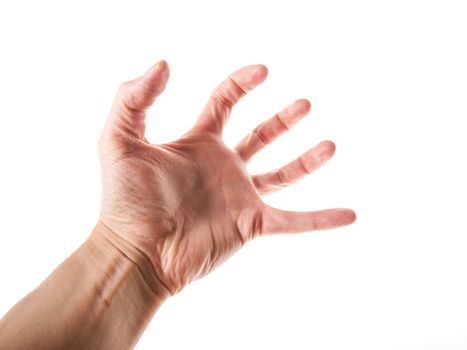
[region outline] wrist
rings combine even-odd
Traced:
[[[124,239],[99,220],[88,239],[86,243],[98,269],[107,266],[105,272],[108,273],[110,278],[115,280],[116,285],[122,283],[121,279],[125,279],[125,275],[131,274],[132,278],[128,280],[133,284],[132,288],[145,289],[140,291],[144,296],[144,301],[158,308],[170,295],[169,291],[159,279],[151,261],[145,253]],[[102,297],[106,298],[112,295],[112,283],[106,283],[107,291],[105,288],[101,291]],[[121,276],[111,276],[115,271],[120,271]]]
[[[28,295],[5,315],[0,326],[0,343],[8,348],[21,349],[128,349],[133,347],[156,311],[167,297],[164,289],[158,282],[152,267],[146,256],[117,236],[100,222],[85,242],[59,266],[53,272],[41,285]]]

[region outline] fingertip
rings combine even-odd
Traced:
[[[265,80],[268,74],[268,70],[265,65],[259,64],[254,64],[256,65],[251,65],[241,68],[232,74],[231,77],[241,88],[243,91],[247,92],[253,89]]]
[[[295,124],[310,112],[311,104],[307,99],[298,99],[293,102],[286,107],[280,112],[282,120],[283,120],[288,128],[289,128]]]
[[[164,90],[168,81],[169,75],[168,63],[164,60],[160,60],[155,64],[142,76],[129,82],[129,84],[125,86],[124,93],[122,97],[124,104],[134,110],[140,111],[144,111],[152,105],[156,97],[160,95]]]
[[[355,222],[357,217],[355,211],[351,209],[345,208],[341,209],[339,209],[340,223],[343,225],[349,225]]]
[[[269,71],[270,70],[266,67],[268,66],[262,65],[263,68],[262,69],[266,72],[264,73],[266,77],[267,75],[268,77]]]
[[[311,107],[312,106],[310,101],[308,99],[304,98],[300,99],[299,99],[295,102],[300,109],[303,110],[304,114],[306,114],[310,111]]]
[[[326,140],[321,142],[321,144],[332,154],[334,154],[336,150],[336,145],[333,141],[329,140]]]
[[[250,70],[251,78],[255,85],[262,83],[267,77],[268,75],[268,69],[265,65],[261,64],[256,64],[248,67]]]
[[[154,64],[143,76],[143,79],[146,80],[150,79],[156,76],[158,77],[162,77],[163,79],[167,79],[169,75],[169,66],[167,61],[163,59]]]
[[[266,78],[269,72],[268,68],[263,64],[257,64],[252,66],[254,67],[254,68],[257,72],[257,74],[265,78]]]
[[[354,223],[356,221],[357,217],[356,212],[350,209],[349,210],[349,219],[350,223]]]
[[[158,64],[160,70],[164,72],[165,72],[166,76],[168,77],[170,73],[170,68],[168,62],[166,60],[162,59]]]
[[[157,64],[158,65],[162,68],[162,67],[168,69],[169,66],[167,61],[165,59],[161,59]]]
[[[312,159],[318,159],[325,162],[331,158],[334,154],[336,148],[335,143],[329,140],[324,140],[326,141],[322,141],[308,151],[306,152],[309,153],[311,157],[312,155]],[[320,166],[324,164],[325,163],[320,163]]]
[[[157,96],[164,90],[167,83],[170,75],[169,66],[166,60],[162,59],[154,65],[150,72],[144,79],[148,86],[152,86],[154,90],[151,92]]]

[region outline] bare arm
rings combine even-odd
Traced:
[[[166,61],[161,61],[142,76],[121,85],[99,141],[103,191],[100,217],[95,229],[82,246],[56,269],[44,282],[9,311],[0,322],[0,347],[10,349],[129,349],[135,344],[149,321],[164,300],[182,289],[192,281],[205,275],[252,239],[265,234],[302,232],[336,227],[353,223],[356,214],[350,209],[330,209],[312,212],[294,212],[268,206],[261,200],[261,196],[289,185],[315,170],[332,157],[336,146],[330,141],[323,141],[283,167],[262,174],[250,175],[245,168],[252,156],[296,123],[309,112],[310,104],[306,99],[299,99],[258,126],[233,149],[227,148],[222,139],[222,132],[233,106],[249,91],[265,80],[268,70],[262,65],[247,66],[234,72],[216,88],[195,124],[176,141],[159,145],[149,143],[144,135],[146,111],[164,89],[169,76],[169,69]]]
[[[136,342],[153,315],[168,294],[156,279],[152,266],[147,257],[108,230],[104,225],[98,223],[88,239],[69,257],[38,287],[13,307],[0,322],[0,349],[130,349]]]

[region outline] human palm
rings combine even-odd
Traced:
[[[253,155],[308,113],[311,104],[306,100],[298,100],[259,126],[232,150],[222,142],[222,130],[235,103],[243,96],[266,78],[267,70],[263,65],[247,66],[233,73],[215,89],[195,125],[178,140],[163,145],[153,145],[144,138],[145,112],[164,89],[169,74],[167,62],[161,61],[143,76],[122,84],[99,142],[102,169],[103,195],[100,222],[134,247],[148,256],[160,281],[173,294],[182,289],[185,285],[207,273],[237,250],[247,241],[261,234],[280,232],[299,232],[347,225],[355,220],[355,213],[348,209],[332,209],[315,212],[291,212],[273,208],[263,203],[259,196],[290,184],[316,169],[334,154],[334,144],[326,140],[285,166],[267,173],[251,176],[246,169],[246,164]]]

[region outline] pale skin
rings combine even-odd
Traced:
[[[262,65],[246,66],[234,72],[215,89],[195,124],[177,140],[166,144],[151,144],[145,137],[146,112],[165,88],[169,75],[168,62],[160,61],[142,76],[121,85],[98,143],[102,176],[102,204],[98,222],[87,240],[38,287],[13,307],[0,321],[0,348],[16,349],[130,349],[135,345],[148,323],[165,300],[181,290],[192,281],[204,276],[252,239],[267,234],[301,232],[334,228],[355,222],[355,212],[343,208],[309,212],[286,211],[266,205],[260,197],[291,184],[317,169],[332,157],[336,148],[331,141],[323,141],[283,167],[261,174],[249,174],[246,168],[248,161],[260,150],[294,125],[309,112],[311,104],[305,99],[299,99],[258,126],[232,149],[226,146],[221,137],[232,108],[239,99],[266,79],[267,69]]]

